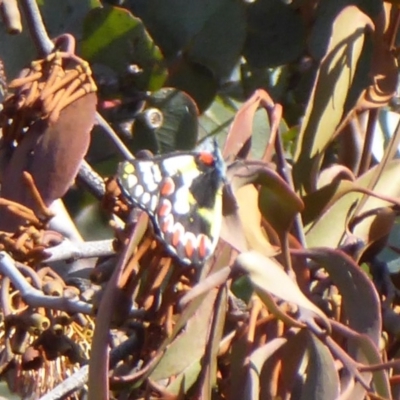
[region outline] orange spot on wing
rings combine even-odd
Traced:
[[[204,234],[200,234],[198,237],[198,248],[199,256],[202,258],[206,258],[209,252],[210,242],[209,238],[205,235]]]
[[[171,195],[175,190],[175,185],[174,181],[170,178],[166,178],[164,181],[160,191],[161,195],[166,196]]]
[[[172,239],[172,245],[175,247],[177,247],[180,242],[181,244],[184,233],[184,229],[182,225],[178,223],[174,225],[174,229]]]
[[[191,258],[193,254],[196,247],[195,238],[194,236],[186,234],[186,238],[185,251],[188,258]]]
[[[174,221],[172,214],[170,214],[165,217],[165,219],[161,222],[160,226],[161,230],[164,234],[172,230],[172,228]]]
[[[209,152],[204,151],[199,153],[198,158],[200,161],[206,165],[212,166],[214,163],[214,158],[213,154]]]
[[[164,217],[171,213],[172,206],[169,200],[164,199],[160,205],[157,212],[160,217]]]

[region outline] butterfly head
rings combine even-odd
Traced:
[[[224,161],[215,139],[211,141],[204,142],[201,146],[196,149],[198,152],[197,159],[197,163],[201,169],[202,165],[205,168],[211,168],[215,171],[218,176],[219,180],[225,180],[226,170],[225,162]]]

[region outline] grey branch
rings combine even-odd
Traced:
[[[32,307],[44,307],[72,313],[92,314],[92,305],[77,299],[78,298],[71,298],[44,295],[43,292],[31,286],[18,269],[13,259],[6,252],[0,252],[0,274],[8,277],[16,289],[20,292],[21,296],[26,303]]]
[[[52,255],[43,262],[47,264],[51,262],[63,260],[75,260],[83,258],[91,258],[96,257],[107,256],[115,254],[115,250],[113,248],[113,240],[107,240],[83,242],[72,242],[65,238],[59,245],[46,249],[45,252]]]

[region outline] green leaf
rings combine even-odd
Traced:
[[[328,145],[333,139],[335,131],[349,109],[348,105],[350,89],[356,80],[359,67],[358,63],[362,55],[367,37],[367,32],[373,25],[371,20],[357,8],[353,6],[345,7],[334,21],[331,38],[327,52],[320,65],[306,111],[300,132],[294,158],[293,174],[296,187],[307,192],[311,191],[316,185],[316,176],[323,153]]]
[[[194,313],[187,321],[185,330],[179,335],[175,339],[168,347],[165,353],[159,363],[150,376],[150,378],[156,381],[170,377],[179,374],[185,374],[189,379],[185,378],[185,383],[193,382],[201,371],[200,361],[203,357],[208,340],[209,329],[214,313],[214,305],[216,298],[217,290],[215,289],[208,293]]]
[[[335,361],[331,353],[325,345],[311,333],[307,333],[307,349],[309,354],[309,358],[304,385],[301,395],[301,400],[315,399],[316,400],[333,400],[338,398],[340,385],[338,373],[335,365]]]
[[[202,65],[211,71],[218,79],[229,74],[239,59],[245,37],[245,17],[243,1],[237,0],[171,0],[167,2],[163,0],[137,0],[129,5],[132,12],[143,20],[152,36],[167,57],[171,58],[176,56],[179,52],[184,52],[189,61]]]
[[[187,55],[190,60],[206,67],[218,78],[228,77],[230,73],[239,59],[245,38],[245,16],[243,2],[236,0],[213,0],[218,6],[205,22],[200,31],[195,34],[188,47],[187,51]]]
[[[64,0],[60,2],[47,0],[39,3],[40,7],[40,11],[50,38],[54,38],[62,34],[69,33],[78,41],[82,38],[83,20],[87,12],[100,5],[100,0]],[[39,58],[32,43],[32,38],[24,20],[23,31],[17,35],[9,35],[4,28],[0,32],[0,40],[2,44],[0,47],[0,57],[5,66],[7,76],[10,80],[15,78],[21,69],[26,67],[33,60]]]
[[[170,66],[168,78],[164,86],[171,86],[185,92],[194,99],[200,112],[202,112],[208,108],[216,95],[218,87],[217,81],[210,71],[206,68],[181,57],[176,59]]]
[[[197,108],[192,98],[185,93],[173,88],[164,88],[153,93],[147,98],[146,105],[146,109],[155,109],[162,114],[162,123],[158,128],[154,128],[148,124],[146,120],[139,117],[135,122],[132,145],[135,150],[144,149],[150,150],[154,153],[166,153],[178,150],[190,150],[194,148],[197,141],[198,124],[197,117]]]
[[[400,164],[397,159],[387,164],[373,190],[377,197],[368,194],[367,188],[376,171],[377,167],[371,169],[354,182],[347,181],[343,181],[339,183],[334,182],[309,195],[304,198],[305,204],[305,222],[308,223],[306,237],[307,243],[309,247],[319,247],[323,246],[336,247],[339,245],[346,232],[346,222],[351,215],[352,207],[356,206],[365,195],[367,199],[363,206],[357,213],[357,216],[368,211],[378,209],[392,204],[389,201],[379,198],[380,195],[388,198],[392,198],[394,202],[400,195]],[[354,232],[361,240],[365,241],[366,247],[369,243],[370,233],[374,223],[381,217],[377,211],[373,218],[364,219],[357,224]]]
[[[281,351],[281,349],[287,344],[288,338],[274,338],[266,344],[256,349],[251,355],[249,361],[249,367],[246,381],[243,393],[241,398],[250,399],[258,399],[260,392],[260,387],[262,383],[264,384],[267,382],[260,382],[260,378],[262,377],[262,372],[265,367],[266,362],[274,356]]]
[[[166,77],[166,71],[163,65],[162,55],[147,33],[141,20],[135,17],[124,9],[105,5],[103,8],[97,8],[89,12],[84,22],[84,32],[81,50],[83,57],[93,63],[99,63],[107,66],[122,74],[126,74],[128,67],[135,64],[140,71],[135,74],[132,82],[139,90],[155,90],[161,87]]]
[[[324,322],[325,326],[329,327],[329,321],[323,312],[309,300],[301,291],[296,282],[287,275],[283,270],[282,266],[272,259],[266,257],[255,251],[243,252],[237,257],[235,265],[247,273],[257,294],[271,312],[290,326],[304,327],[301,321],[297,321],[280,311],[273,301],[271,295],[275,296],[283,300],[293,303],[317,316]]]
[[[258,0],[248,5],[248,33],[244,50],[244,55],[250,66],[260,68],[282,65],[294,60],[299,56],[305,45],[305,31],[301,17],[295,11],[291,6],[279,0]]]
[[[301,255],[311,259],[318,263],[326,270],[333,282],[337,287],[342,298],[345,314],[348,320],[348,326],[359,333],[368,335],[374,344],[378,346],[381,335],[381,323],[380,302],[375,287],[365,272],[361,270],[357,264],[346,254],[338,250],[333,250],[329,248],[315,248],[310,250],[300,251],[295,251],[296,255]]]

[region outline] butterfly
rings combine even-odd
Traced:
[[[225,179],[226,166],[215,141],[212,149],[201,149],[188,152],[176,152],[143,160],[137,159],[123,162],[118,165],[117,180],[123,194],[131,205],[139,207],[149,215],[156,235],[170,254],[186,265],[202,265],[214,252],[219,237],[222,220],[222,190]]]

